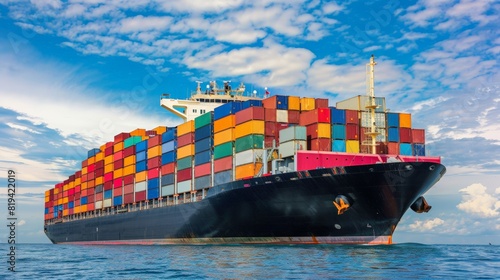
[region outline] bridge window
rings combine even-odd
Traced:
[[[193,109],[193,113],[197,113],[197,109]]]

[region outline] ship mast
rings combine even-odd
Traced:
[[[376,131],[376,125],[375,112],[377,107],[378,107],[375,101],[374,84],[374,68],[376,64],[373,54],[370,59],[370,63],[366,64],[367,76],[367,88],[368,104],[365,106],[368,110],[370,114],[370,120],[371,124],[370,128],[371,128],[369,133],[367,133],[371,138],[371,143],[367,145],[371,146],[372,154],[376,154],[376,138],[380,133]]]

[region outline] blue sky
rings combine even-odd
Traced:
[[[414,127],[426,128],[427,153],[442,156],[449,173],[425,196],[434,208],[427,214],[406,213],[394,235],[394,242],[500,244],[500,237],[500,84],[499,64],[500,42],[498,31],[500,5],[494,1],[481,0],[397,1],[247,1],[205,1],[201,0],[179,1],[68,1],[48,0],[16,1],[0,0],[0,177],[5,183],[8,169],[17,170],[18,190],[19,242],[49,242],[43,233],[43,192],[76,171],[87,150],[113,139],[113,135],[140,127],[149,129],[160,125],[173,126],[181,122],[159,106],[159,95],[168,93],[175,98],[185,98],[195,86],[194,81],[232,80],[234,84],[245,82],[248,90],[256,90],[262,94],[267,86],[271,93],[330,98],[330,104],[365,92],[365,65],[372,53],[377,57],[375,95],[385,97],[391,112],[412,112]],[[0,190],[0,208],[6,208],[6,187]],[[6,241],[7,232],[1,226],[0,237]]]

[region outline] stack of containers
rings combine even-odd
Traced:
[[[288,119],[287,121],[288,125],[297,125],[299,124],[300,116],[300,97],[294,96],[288,96]]]
[[[399,151],[401,155],[409,155],[411,156],[413,152],[412,149],[412,144],[411,115],[408,113],[399,113],[399,129],[400,151]]]
[[[333,108],[335,107],[330,107],[331,116],[331,121],[332,125],[331,128],[332,136],[331,134],[332,142],[332,151],[337,152],[346,152],[346,114],[345,110]]]
[[[365,153],[372,154],[372,146],[367,144],[371,144],[372,138],[369,134],[371,131],[371,113],[366,111],[360,111],[361,115],[360,124],[361,122],[360,131],[360,152]],[[376,154],[386,154],[386,144],[385,144],[387,140],[386,135],[386,114],[383,112],[379,112],[375,111],[375,122],[376,132],[380,133],[376,137]]]
[[[175,194],[175,164],[177,157],[176,148],[177,150],[177,128],[173,128],[162,134],[162,155],[161,178],[161,196],[169,196]]]
[[[87,185],[86,192],[86,204],[81,203],[81,210],[82,212],[95,210],[95,191],[97,186],[103,185],[104,181],[104,169],[105,161],[104,163],[106,144],[100,148],[104,151],[96,152],[95,156],[94,165],[94,180],[89,180]],[[81,192],[81,201],[82,203],[82,198],[84,194]]]
[[[214,185],[217,185],[233,181],[233,149],[235,140],[234,136],[235,118],[235,114],[230,114],[226,115],[221,113],[217,114],[218,108],[214,109],[214,119],[217,118],[214,122],[214,161],[213,165],[214,173]]]
[[[177,193],[181,193],[190,192],[192,189],[192,185],[194,150],[194,138],[195,134],[194,121],[191,120],[182,124],[177,127]]]
[[[399,155],[400,149],[399,124],[399,114],[397,113],[387,113],[386,118],[387,116],[387,141],[388,139],[387,146],[387,153],[390,154],[395,155]]]
[[[300,116],[299,125],[306,126],[307,136],[307,144],[308,150],[321,151],[331,151],[331,123],[330,119],[331,117],[331,113],[329,108],[318,108],[305,112],[301,112]]]
[[[162,135],[156,135],[148,138],[147,161],[147,169],[148,167],[147,176],[148,181],[147,186],[147,200],[159,198],[159,193],[160,181],[159,176],[161,163],[162,149]]]
[[[290,157],[295,155],[296,151],[301,150],[306,150],[307,146],[307,130],[305,126],[292,126],[287,128],[283,129],[279,132],[280,136],[279,150],[278,150],[280,158]]]
[[[108,184],[104,185],[103,208],[120,205],[123,203],[122,198],[123,176],[124,164],[125,152],[124,141],[131,135],[124,135],[124,137],[119,139],[115,138],[113,149],[113,177],[112,184]]]
[[[354,110],[345,110],[346,122],[346,152],[349,153],[359,153],[360,151],[359,134],[359,124],[358,111]]]
[[[148,149],[148,139],[139,142],[135,145],[136,155],[136,171],[134,181],[135,179],[134,188],[134,201],[138,201],[137,202],[146,200],[146,196],[147,182],[146,183],[147,175],[147,165],[148,157],[147,153]],[[128,195],[127,198],[130,199],[130,195]]]
[[[124,204],[134,203],[134,184],[136,171],[137,155],[136,148],[136,144],[140,142],[146,138],[145,136],[136,135],[125,139],[124,144],[124,157],[123,178],[122,201],[123,205]],[[118,205],[120,199],[114,197],[114,205]],[[115,189],[114,192],[116,192],[115,197],[118,195],[118,190]]]
[[[212,185],[212,179],[211,174],[212,170],[213,140],[213,112],[208,112],[194,119],[195,136],[194,175],[194,189],[199,190],[213,186]]]
[[[423,129],[412,129],[412,140],[413,152],[413,156],[425,156],[425,130]]]
[[[279,130],[288,127],[289,113],[289,104],[290,98],[287,96],[276,95],[271,97],[267,98],[262,101],[263,106],[265,109],[265,143],[266,147],[272,147],[274,139],[276,142],[276,146],[279,142]],[[292,98],[292,103],[297,101]],[[296,109],[297,104],[293,104]]]

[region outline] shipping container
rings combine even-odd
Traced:
[[[264,120],[264,108],[260,107],[249,107],[249,108],[241,110],[235,114],[235,125],[238,125],[251,120]]]
[[[112,198],[112,190],[106,190],[105,192],[104,190],[104,194],[103,198],[106,199],[104,200]]]
[[[306,127],[302,126],[293,126],[286,128],[279,131],[279,139],[280,143],[285,142],[287,142],[291,140],[306,140],[307,138],[306,131],[307,133]]]
[[[276,122],[276,110],[278,109],[266,108],[265,109],[265,115],[264,120],[267,122]]]
[[[235,154],[235,165],[237,166],[244,165],[249,163],[262,162],[263,150],[261,149],[249,149],[251,150],[246,150]]]
[[[146,190],[147,186],[147,181],[143,181],[141,182],[136,182],[134,189],[134,190],[136,193],[142,191]]]
[[[339,124],[333,124],[331,128],[332,135],[331,136],[332,139],[341,140],[345,140],[346,138],[346,129],[345,125]]]
[[[304,112],[316,109],[315,104],[315,99],[313,98],[304,97],[300,98],[300,111]]]
[[[407,113],[400,113],[399,116],[399,127],[404,128],[411,128],[411,114]]]
[[[180,182],[177,185],[177,193],[181,193],[190,192],[192,189],[192,180],[188,180]]]
[[[123,169],[123,176],[125,176],[135,174],[136,171],[135,164],[127,166],[126,165]],[[96,183],[98,183],[98,181],[96,178]]]
[[[129,148],[127,147],[135,146],[137,143],[142,141],[143,140],[141,136],[133,136],[124,140],[124,148]],[[112,148],[109,149],[112,151]]]
[[[136,161],[136,157],[135,155],[131,155],[126,157],[123,159],[123,165],[126,166],[134,165],[135,166]]]
[[[178,137],[177,140],[177,145],[178,147],[182,147],[187,145],[192,144],[195,142],[195,134],[194,132],[190,132]]]
[[[172,151],[162,154],[161,159],[161,164],[164,165],[175,162],[177,157],[175,151]]]
[[[262,149],[264,144],[264,135],[260,134],[253,134],[241,138],[237,138],[235,142],[235,151],[236,153],[250,149]]]
[[[210,137],[213,135],[213,125],[209,124],[211,125],[206,125],[195,130],[195,136],[194,140],[197,141]]]
[[[315,123],[330,123],[330,117],[331,113],[329,108],[319,108],[305,112],[301,112],[300,117],[299,124],[303,126],[306,126]]]
[[[358,126],[359,122],[358,111],[352,110],[345,110],[346,118],[346,124],[357,124]]]
[[[214,109],[214,121],[236,113],[242,109],[242,102],[237,101],[233,101],[219,106]]]
[[[147,168],[148,170],[155,169],[159,168],[159,167],[161,164],[161,156],[156,156],[158,157],[151,158],[147,160]]]
[[[316,98],[315,101],[315,107],[318,108],[325,108],[329,107],[329,100],[324,98]]]
[[[171,185],[166,185],[161,187],[161,196],[169,196],[174,194],[175,187],[172,183]]]
[[[211,161],[212,153],[212,151],[210,150],[206,150],[208,151],[205,151],[195,154],[194,159],[194,165],[199,165],[204,164]]]
[[[124,195],[124,199],[123,200],[124,204],[130,204],[134,202],[134,193],[129,193]],[[96,204],[97,206],[97,203]]]
[[[117,151],[122,151],[124,148],[124,143],[122,142],[117,142],[119,143],[115,143],[113,147],[114,153],[119,152]]]
[[[341,109],[337,109],[332,107],[330,107],[331,119],[331,123],[334,124],[339,124],[343,125],[346,124],[346,114],[345,110]]]
[[[160,179],[158,178],[148,178],[147,185],[148,190],[154,188],[158,188],[159,186]]]
[[[147,198],[148,200],[152,199],[156,199],[159,198],[159,188],[154,188],[152,189],[148,189],[147,194]]]
[[[412,145],[409,143],[400,143],[400,155],[406,155],[411,156],[413,153]]]
[[[114,188],[113,191],[113,197],[121,196],[123,193],[123,188],[121,187],[117,188]]]
[[[232,141],[234,142],[235,141],[234,134],[234,128],[228,128],[228,129],[218,132],[214,134],[213,143],[214,146],[220,145],[224,143]]]
[[[213,120],[213,112],[208,112],[199,116],[194,119],[194,125],[195,129],[198,129],[204,126],[211,124]]]
[[[177,160],[177,169],[178,171],[181,170],[192,167],[193,166],[193,162],[194,158],[193,156],[188,156]]]
[[[334,139],[336,140],[332,140],[332,151],[337,152],[346,152],[346,141],[344,140],[340,140]]]
[[[118,134],[114,136],[114,141],[115,143],[119,142],[123,142],[123,141],[131,136],[131,135],[132,134],[128,133],[123,132],[123,133]]]
[[[346,152],[349,153],[358,153],[360,152],[360,148],[359,141],[357,140],[346,140]]]
[[[161,186],[169,185],[174,184],[175,180],[175,174],[171,173],[173,174],[166,174],[161,177]]]
[[[169,130],[162,134],[162,143],[164,143],[175,140],[177,137],[177,128],[170,128]]]
[[[146,190],[142,190],[144,191],[136,192],[135,195],[135,202],[145,201],[146,199]]]
[[[177,141],[173,140],[167,142],[164,142],[162,145],[162,153],[164,154],[168,152],[173,151],[177,148]]]
[[[233,156],[228,156],[214,160],[214,171],[215,173],[228,170],[231,170],[233,166]]]
[[[336,103],[336,108],[341,109],[345,109],[359,111],[364,111],[368,109],[374,102],[376,106],[375,111],[382,113],[386,112],[386,105],[384,97],[376,97],[373,101],[371,96],[363,95],[359,95],[354,97],[353,97],[346,100],[340,101]]]
[[[161,170],[162,174],[166,174],[173,173],[175,169],[175,163],[171,163],[161,166]]]
[[[146,130],[144,129],[139,128],[135,129],[136,130],[130,132],[130,136],[146,136]]]
[[[411,135],[412,130],[409,128],[404,127],[400,127],[399,130],[399,135],[401,144],[402,143],[411,143],[412,141],[412,133]]]
[[[241,110],[243,110],[252,107],[263,107],[262,100],[248,100],[241,103]]]
[[[228,116],[227,116],[218,120],[214,121],[214,133],[216,133],[230,128],[234,128],[235,124],[235,117],[234,115],[230,115]]]
[[[387,145],[383,142],[376,142],[375,151],[376,154],[387,154]],[[372,146],[366,144],[372,144],[367,142],[363,142],[361,143],[360,144],[360,153],[368,154],[372,154]]]
[[[127,184],[129,185],[125,185],[123,188],[124,195],[125,194],[133,193],[134,191],[134,184]]]
[[[145,150],[143,151],[137,152],[136,155],[136,162],[143,161],[147,159],[147,151]]]
[[[306,130],[307,132],[307,136],[313,138],[311,139],[320,138],[331,138],[331,125],[328,123],[312,123],[314,124],[307,125]]]
[[[136,171],[135,177],[135,181],[138,182],[144,181],[146,180],[147,172],[148,171]]]
[[[280,143],[278,151],[280,159],[281,158],[283,158],[293,156],[297,150],[306,150],[307,148],[307,141],[303,140],[292,140],[282,143]]]
[[[391,142],[398,142],[400,141],[399,132],[399,128],[395,127],[389,127],[388,130],[388,141]]]
[[[288,96],[288,110],[300,111],[300,97],[296,96]]]
[[[193,179],[192,178],[192,174],[193,172],[192,168],[188,168],[186,169],[182,169],[184,170],[177,171],[177,181],[180,182]]]
[[[411,134],[412,132],[412,143],[419,144],[425,144],[425,130],[423,129],[412,129]]]
[[[399,127],[399,113],[388,113],[386,114],[387,120],[387,126],[390,127]]]
[[[276,110],[276,122],[286,123],[288,120],[288,111],[286,110]]]
[[[415,156],[425,156],[425,144],[414,143],[416,144],[412,144],[412,155]]]
[[[276,95],[269,97],[262,100],[263,106],[265,108],[277,109],[288,110],[288,96]]]
[[[94,149],[89,150],[87,153],[88,158],[95,156],[97,153],[101,152],[101,150],[97,148],[92,148]]]
[[[252,120],[236,126],[234,130],[234,135],[236,139],[244,137],[253,134],[264,134],[264,121],[260,120]]]
[[[194,154],[194,144],[188,144],[188,145],[181,147],[180,146],[177,150],[177,157],[178,159],[183,158],[189,156],[193,156]]]
[[[136,146],[136,153],[143,151],[146,151],[148,146],[148,140],[144,140],[142,141],[137,143]]]
[[[300,111],[288,111],[288,121],[286,121],[290,124],[299,124],[300,120]]]
[[[358,141],[359,139],[359,126],[356,124],[355,124],[350,123],[346,124],[346,140],[354,140]]]
[[[148,149],[159,146],[161,146],[162,141],[161,136],[162,135],[156,135],[154,136],[149,138],[148,141]]]
[[[222,158],[228,156],[232,156],[233,154],[233,147],[234,143],[232,142],[228,142],[214,147],[214,159],[217,159]]]
[[[313,139],[307,140],[308,148],[308,150],[319,151],[331,151],[331,139],[329,138],[316,138],[318,139]]]
[[[211,150],[214,142],[213,142],[212,138],[208,137],[197,141],[195,143],[195,154],[210,150]]]
[[[188,133],[193,132],[194,132],[194,121],[192,120],[190,121],[188,121],[177,126],[177,136],[179,137]]]
[[[257,163],[255,164],[252,163],[248,164],[235,167],[235,178],[236,180],[240,179],[253,177],[257,174],[258,174],[261,169],[262,165],[262,163]]]
[[[211,175],[207,175],[205,176],[199,177],[194,179],[194,189],[196,190],[200,190],[206,188],[208,188],[212,186],[212,182],[211,184],[212,179]]]
[[[360,142],[362,143],[367,141],[371,143],[372,139],[371,134],[371,128],[365,127],[361,127],[360,130]],[[376,142],[386,142],[387,138],[386,136],[387,132],[386,132],[385,128],[376,128],[375,131],[375,133],[379,133],[376,135]]]

